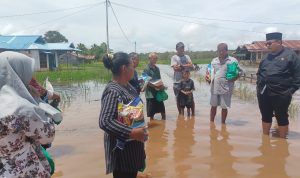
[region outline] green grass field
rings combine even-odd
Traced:
[[[39,82],[43,82],[48,77],[50,81],[55,82],[63,82],[76,81],[97,80],[102,80],[106,81],[110,79],[111,77],[111,72],[107,70],[104,66],[102,62],[98,62],[100,63],[87,64],[75,66],[69,65],[60,65],[57,70],[53,71],[43,71],[35,72],[34,75]]]
[[[59,65],[58,69],[54,71],[39,71],[34,73],[34,75],[39,82],[43,82],[48,77],[50,81],[55,82],[66,82],[79,81],[94,80],[107,81],[111,79],[111,72],[105,68],[102,62],[98,62],[96,63],[77,65],[71,65],[63,64]],[[140,60],[139,66],[138,66],[137,70],[140,74],[143,71],[148,63],[148,60]],[[209,63],[212,59],[193,59],[193,63],[200,64],[205,64]],[[156,63],[161,64],[170,65],[170,59],[159,59]]]

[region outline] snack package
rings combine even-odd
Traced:
[[[136,128],[145,127],[145,122],[143,112],[144,105],[140,97],[137,97],[134,99],[129,103],[125,105],[122,101],[119,101],[118,106],[118,121],[123,124],[132,128]],[[124,149],[126,142],[132,141],[134,139],[129,139],[124,142],[124,141],[117,139],[117,141],[116,148],[123,149]],[[145,136],[145,141],[148,140],[147,136],[146,138]],[[148,132],[146,128],[144,132]]]
[[[149,81],[153,78],[149,76],[145,73],[143,73],[142,76],[139,77],[139,79],[141,91],[144,91],[146,88],[149,82]]]
[[[209,81],[211,81],[209,82],[213,81],[215,72],[212,64],[208,64],[207,67],[207,71],[208,75],[207,73],[208,77],[207,75]]]

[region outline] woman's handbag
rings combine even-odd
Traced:
[[[168,99],[168,94],[164,91],[166,90],[161,90],[157,91],[157,92],[155,97],[158,102],[160,102],[164,101]]]

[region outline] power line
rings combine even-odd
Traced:
[[[71,13],[66,15],[58,18],[52,19],[48,21],[46,21],[37,25],[30,26],[23,29],[24,30],[25,30],[38,27],[52,22],[55,21],[61,20],[68,17],[79,13],[95,7],[97,6],[92,6],[87,8]],[[101,3],[97,5],[103,4]],[[13,34],[12,32],[11,34]]]
[[[5,18],[19,17],[22,16],[22,17],[25,16],[36,15],[40,14],[44,14],[58,12],[71,10],[80,8],[87,7],[87,6],[90,7],[96,6],[105,3],[103,2],[99,2],[101,3],[88,4],[80,6],[73,7],[69,8],[65,8],[53,10],[38,12],[30,13],[20,14],[8,15],[4,16],[0,16],[0,19]]]
[[[152,11],[138,8],[130,6],[129,6],[122,4],[111,2],[114,4],[118,6],[119,6],[131,9],[138,11],[147,12],[149,13],[160,14],[171,16],[174,16],[184,18],[189,18],[201,20],[217,21],[226,22],[243,23],[252,24],[256,24],[273,25],[282,25],[299,26],[300,24],[298,23],[289,23],[275,22],[271,22],[253,21],[246,21],[238,20],[224,19],[210,18],[198,17],[194,17],[182,15],[175,14],[158,11]]]
[[[112,6],[110,2],[109,0],[109,2],[110,6],[112,10],[114,16],[117,22],[119,27],[122,32],[122,33],[126,40],[130,43],[132,43],[127,36],[124,31],[120,24],[118,19]]]
[[[205,24],[193,21],[182,19],[175,18],[173,17],[168,17],[171,15],[167,15],[167,16],[162,13],[160,14],[154,11],[152,11],[136,8],[131,7],[123,5],[120,5],[120,6],[138,11],[143,13],[152,15],[168,19],[172,19],[171,20],[184,22],[196,24],[203,26],[207,26],[213,28],[220,28],[232,30],[236,31],[240,31],[256,33],[265,34],[264,32],[260,32],[252,30],[238,29],[236,28],[226,27],[210,24]],[[114,3],[112,3],[118,6],[120,4]]]

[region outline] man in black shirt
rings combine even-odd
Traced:
[[[288,119],[288,109],[291,102],[292,96],[298,89],[300,85],[300,60],[296,53],[290,49],[283,47],[282,42],[282,34],[278,32],[266,34],[266,45],[270,51],[263,59],[260,64],[257,74],[257,94],[259,105],[260,110],[262,117],[262,126],[264,134],[268,135],[272,124],[272,118],[274,113],[277,120],[278,126],[279,136],[282,138],[286,138],[288,131],[289,120]]]

